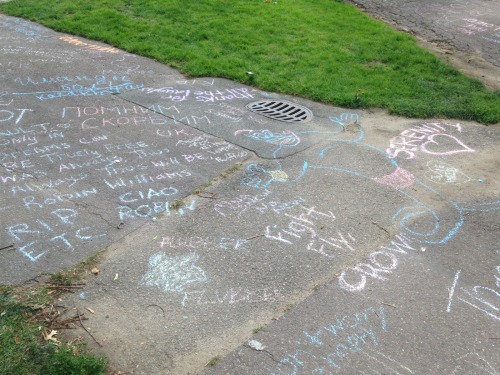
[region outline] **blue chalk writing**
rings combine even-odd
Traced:
[[[384,308],[380,307],[371,307],[353,314],[343,316],[317,329],[313,332],[303,332],[303,336],[295,340],[296,347],[288,354],[279,360],[279,364],[272,368],[266,368],[269,375],[287,374],[292,375],[318,373],[324,373],[329,369],[340,369],[344,360],[365,348],[378,345],[377,331],[386,331],[387,327]],[[331,348],[326,356],[321,353],[325,347]]]

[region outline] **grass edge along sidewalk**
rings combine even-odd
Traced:
[[[189,76],[207,76],[228,78],[265,90],[289,94],[348,108],[385,107],[391,114],[419,118],[439,117],[478,121],[487,124],[500,122],[500,92],[489,91],[478,81],[467,77],[418,46],[414,38],[367,16],[351,4],[337,0],[200,0],[196,1],[174,0],[14,0],[0,5],[0,10],[6,14],[27,18],[59,31],[101,41],[130,52],[149,57],[178,69]]]
[[[74,316],[65,319],[61,319],[62,307],[57,304],[60,295],[79,289],[77,283],[88,271],[90,266],[96,262],[100,254],[94,256],[67,271],[49,276],[46,281],[32,284],[28,286],[20,286],[0,285],[0,374],[19,375],[102,375],[106,373],[107,360],[103,357],[93,355],[85,348],[85,344],[80,339],[69,343],[59,336],[60,330],[70,328],[72,324],[79,326],[86,319],[83,312],[76,311]]]

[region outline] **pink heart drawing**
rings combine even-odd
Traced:
[[[445,134],[433,134],[428,137],[428,141],[424,143],[420,146],[420,150],[429,154],[434,155],[442,156],[455,154],[465,152],[476,152],[461,141],[455,137],[451,135]],[[440,141],[436,140],[440,137]],[[430,145],[431,149],[428,149]]]

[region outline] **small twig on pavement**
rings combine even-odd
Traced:
[[[78,318],[80,322],[81,326],[91,337],[101,348],[102,346],[103,345],[99,343],[96,339],[88,330],[84,325],[81,318],[81,314],[80,314],[78,309],[76,310],[77,312]]]
[[[259,234],[261,235],[256,235],[246,239],[247,241],[252,239],[264,236],[264,234]]]
[[[386,305],[397,309],[397,306],[387,303],[383,302],[380,302],[384,305]]]

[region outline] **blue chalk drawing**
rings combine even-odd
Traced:
[[[392,216],[392,220],[399,226],[401,234],[423,244],[443,244],[447,242],[457,233],[464,223],[464,213],[468,211],[480,211],[484,212],[500,210],[500,201],[482,203],[454,202],[446,196],[416,177],[410,172],[399,166],[397,160],[389,156],[386,151],[370,144],[364,143],[365,133],[359,122],[359,115],[354,113],[342,113],[337,116],[329,116],[330,120],[335,127],[329,132],[299,131],[293,133],[296,138],[309,134],[325,134],[325,140],[331,143],[323,148],[318,152],[318,159],[314,162],[307,160],[303,162],[300,170],[292,177],[287,173],[278,157],[280,151],[285,147],[297,145],[280,135],[276,135],[266,130],[255,131],[243,130],[246,136],[258,142],[264,142],[278,146],[273,152],[275,167],[268,167],[253,163],[246,167],[246,174],[241,180],[242,184],[260,189],[269,188],[272,183],[295,183],[307,175],[309,171],[320,170],[349,175],[355,179],[368,180],[396,191],[412,202],[410,206],[402,207]],[[360,167],[353,168],[349,165],[345,165],[339,147],[347,145],[352,149],[351,155],[357,155],[363,152],[369,152],[370,158],[377,158],[384,170],[393,170],[385,176],[371,176]],[[339,139],[335,136],[345,130],[348,125],[353,125],[358,128],[358,132],[354,139]],[[433,203],[436,199],[447,204],[439,212],[433,208]],[[426,229],[417,229],[415,221],[425,224]],[[417,188],[410,193],[406,188],[413,185]],[[446,214],[447,220],[440,220]],[[331,153],[334,157],[326,158]],[[282,138],[287,141],[281,142]]]

